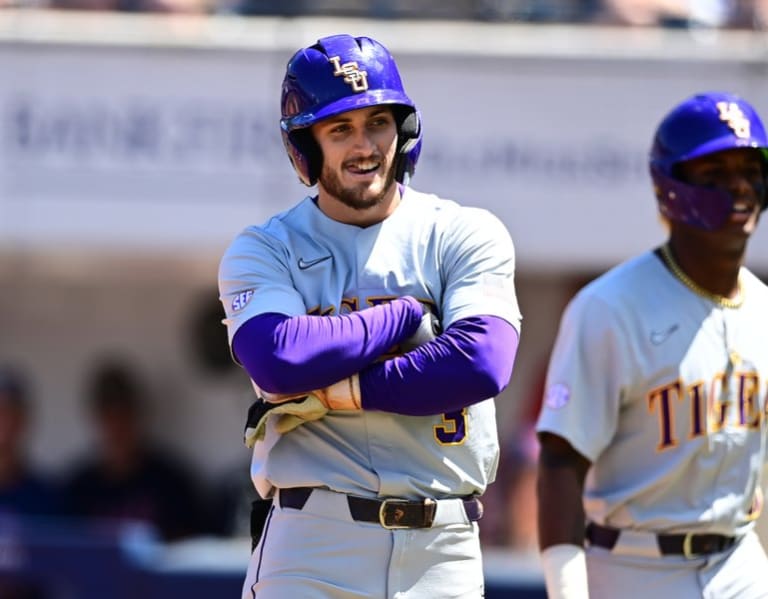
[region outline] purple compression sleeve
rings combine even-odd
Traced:
[[[513,326],[501,318],[489,316],[466,317],[454,323],[441,335],[432,341],[405,354],[370,366],[360,373],[360,383],[363,408],[409,415],[429,415],[452,412],[496,395],[509,383],[520,336]]]
[[[418,327],[423,313],[421,305],[415,298],[404,296],[385,304],[338,316],[323,316],[303,315],[291,317],[274,313],[261,314],[246,321],[235,334],[232,344],[234,354],[255,382],[264,390],[275,393],[296,393],[324,387],[357,373],[395,345],[413,334]]]

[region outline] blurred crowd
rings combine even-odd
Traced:
[[[304,16],[354,17],[380,19],[423,19],[547,23],[586,23],[625,26],[647,26],[681,28],[707,27],[711,28],[761,30],[768,26],[768,0],[412,0],[408,2],[392,2],[387,0],[113,0],[0,0],[0,7],[23,8],[38,8],[87,11],[94,10],[129,12],[212,15],[271,16],[293,17]]]
[[[0,365],[0,531],[12,518],[55,519],[77,524],[87,531],[119,530],[125,524],[142,524],[164,543],[204,536],[228,538],[249,536],[251,504],[257,497],[251,483],[246,464],[211,481],[201,478],[197,469],[150,435],[148,390],[140,372],[121,360],[110,360],[95,366],[84,383],[83,398],[92,429],[92,443],[69,467],[52,474],[37,467],[28,452],[36,402],[29,374],[8,365]],[[524,551],[535,550],[535,469],[538,447],[533,430],[540,392],[539,388],[533,390],[528,410],[518,421],[518,429],[508,436],[503,444],[498,480],[484,497],[489,521],[482,527],[483,543]]]
[[[161,541],[172,542],[201,536],[244,537],[248,535],[251,502],[257,498],[245,465],[212,481],[202,479],[197,469],[152,437],[148,419],[148,392],[139,372],[118,359],[98,364],[85,380],[83,397],[93,431],[93,443],[67,468],[54,474],[41,470],[30,457],[28,451],[35,405],[31,379],[27,373],[7,365],[0,365],[0,520],[7,524],[9,518],[55,518],[77,523],[88,529],[120,528],[123,524],[138,523],[148,527]],[[487,504],[490,521],[483,528],[483,543],[526,551],[534,549],[536,540],[534,511],[535,466],[538,448],[533,429],[538,403],[532,398],[529,410],[519,420],[519,429],[508,437],[502,448],[502,461],[497,484],[492,486],[484,499]]]
[[[245,466],[222,484],[208,484],[200,478],[193,467],[150,436],[147,415],[147,393],[140,375],[129,366],[117,360],[98,365],[85,383],[84,396],[93,431],[94,444],[67,469],[54,475],[42,472],[30,459],[27,448],[35,404],[28,374],[10,366],[0,366],[0,518],[6,523],[14,517],[64,519],[68,522],[79,522],[85,528],[116,528],[127,523],[140,523],[152,530],[160,540],[168,542],[199,536],[247,536],[250,502],[256,498]]]

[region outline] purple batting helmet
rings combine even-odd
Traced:
[[[378,105],[392,105],[398,129],[398,152],[395,165],[397,181],[403,182],[406,176],[412,176],[421,148],[421,119],[415,105],[405,92],[395,61],[387,49],[378,42],[368,37],[354,37],[345,34],[322,38],[314,45],[297,51],[288,63],[282,86],[280,123],[283,140],[290,159],[301,181],[308,186],[315,185],[321,169],[322,157],[319,148],[308,128],[322,120],[348,111]]]
[[[679,179],[676,173],[676,165],[685,161],[720,151],[739,148],[753,148],[762,152],[764,163],[768,157],[768,140],[764,126],[754,108],[742,98],[729,93],[711,92],[692,96],[673,109],[662,121],[657,129],[650,155],[650,170],[660,211],[667,218],[707,230],[719,229],[725,222],[733,208],[734,198],[727,192],[700,186],[691,185]],[[766,196],[763,192],[763,211],[766,207]]]

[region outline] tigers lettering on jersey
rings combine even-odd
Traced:
[[[340,302],[338,310],[338,314],[348,314],[360,310],[360,305],[364,304],[366,307],[370,307],[387,304],[401,296],[388,295],[386,296],[373,296],[367,297],[362,303],[359,297],[343,297]],[[337,307],[333,305],[322,307],[318,305],[307,310],[307,314],[314,315],[332,315],[337,313]],[[431,299],[417,298],[419,302],[429,307],[432,311],[436,311],[436,305]]]
[[[334,315],[335,311],[335,307],[332,306],[327,308],[323,309],[319,306],[315,306],[306,311],[308,315],[317,316],[329,316]]]
[[[348,314],[359,310],[361,303],[360,298],[354,297],[343,297],[340,303],[339,314]],[[369,296],[364,301],[365,307],[370,307],[387,304],[400,296],[390,295],[385,296]],[[399,346],[395,345],[379,358],[385,360],[403,354]],[[313,308],[310,314],[329,315],[336,313],[335,307],[331,306],[321,310],[319,307]],[[421,299],[417,298],[420,303],[429,306],[429,309],[436,313],[435,303],[429,299]]]
[[[733,374],[735,385],[733,402],[725,384],[725,373],[718,374],[708,385],[702,380],[687,386],[679,379],[651,390],[647,395],[648,412],[658,417],[659,431],[659,443],[656,450],[663,451],[678,446],[680,441],[675,434],[676,428],[675,423],[677,418],[688,418],[688,439],[695,439],[706,434],[720,431],[728,424],[750,430],[759,431],[768,409],[768,390],[760,406],[760,377],[755,371],[738,371]]]

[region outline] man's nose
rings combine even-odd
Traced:
[[[737,197],[744,196],[756,193],[755,187],[755,183],[752,178],[747,173],[739,172],[735,172],[728,178],[727,185],[728,191]]]
[[[369,151],[376,146],[375,145],[372,135],[367,130],[363,128],[355,132],[353,137],[354,147],[361,150]]]

